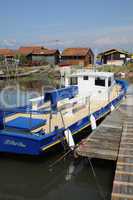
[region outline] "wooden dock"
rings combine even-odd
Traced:
[[[133,200],[133,95],[129,95],[128,94],[127,99],[125,106],[125,116],[123,129],[120,146],[119,151],[116,168],[114,181],[113,183],[112,200]]]
[[[115,175],[113,183],[112,196],[112,200],[133,200],[133,89],[131,94],[127,94],[127,97],[123,102],[118,109],[114,111],[109,115],[107,117],[102,123],[89,137],[82,141],[78,148],[77,148],[76,152],[78,155],[87,157],[92,158],[96,158],[116,161],[116,168]]]
[[[120,143],[122,131],[123,129],[123,114],[120,109],[114,111],[109,115],[106,118],[92,134],[81,142],[79,146],[76,150],[76,153],[81,156],[92,158],[97,158],[116,161],[117,159]]]

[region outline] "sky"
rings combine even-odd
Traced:
[[[62,49],[68,47],[90,47],[96,52],[110,48],[119,48],[127,50],[133,52],[133,0],[0,0],[0,47],[16,48],[20,46],[40,45],[52,48],[57,48]]]

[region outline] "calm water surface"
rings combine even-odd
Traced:
[[[101,161],[92,160],[95,171],[97,178],[97,182],[94,178],[89,162],[84,160],[74,161],[72,157],[68,157],[60,162],[51,169],[50,165],[59,158],[62,154],[61,152],[57,152],[51,155],[37,158],[37,157],[34,158],[22,156],[16,156],[6,155],[0,154],[0,199],[3,200],[53,200],[83,200],[97,200],[101,199],[101,192],[105,197],[105,199],[110,199],[112,184],[115,169],[115,165],[113,162]],[[21,84],[22,90],[22,94],[28,91],[29,92],[38,90],[41,93],[42,82],[38,82],[37,84],[28,82]],[[11,90],[8,96],[8,100],[12,102],[12,96],[14,100],[15,93]],[[1,81],[1,88],[5,86],[7,83]],[[15,82],[11,84],[16,84]]]
[[[93,161],[93,165],[97,176],[97,183],[93,176],[92,171],[87,160],[73,161],[73,159],[69,157],[62,161],[56,165],[51,169],[50,166],[56,159],[60,157],[60,154],[42,158],[30,158],[22,156],[18,156],[0,155],[0,199],[5,200],[5,199],[20,200],[56,200],[65,200],[72,199],[81,200],[82,198],[85,200],[97,200],[101,199],[101,192],[107,198],[105,199],[110,199],[111,188],[112,186],[112,181],[114,173],[114,163],[110,162]],[[101,185],[99,191],[97,184]]]

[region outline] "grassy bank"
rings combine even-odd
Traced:
[[[59,86],[60,74],[59,70],[56,66],[46,65],[44,66],[35,66],[31,67],[25,66],[18,66],[17,68],[14,66],[8,66],[0,67],[0,71],[2,72],[1,78],[4,74],[5,78],[4,77],[5,82],[7,79],[8,81],[13,79],[19,81],[21,83],[27,82],[28,83],[37,82],[41,82],[42,85],[50,85],[54,87],[58,87]],[[17,75],[18,73],[18,77]],[[26,74],[27,73],[29,74]],[[19,76],[20,75],[22,76]]]
[[[19,80],[20,84],[22,82],[35,82],[42,81],[40,82],[44,85],[50,85],[54,87],[57,87],[59,84],[60,76],[60,72],[56,69],[48,67],[50,66],[46,66],[41,68],[40,69],[37,73],[35,73],[26,77],[20,78]]]
[[[111,66],[106,65],[98,68],[98,71],[103,71],[107,72],[120,73],[121,72],[126,73],[133,72],[133,64],[128,64],[123,66],[119,66],[109,65]]]

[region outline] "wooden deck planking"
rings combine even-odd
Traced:
[[[114,111],[109,115],[106,118],[98,128],[89,136],[84,140],[83,140],[79,146],[76,150],[77,153],[81,156],[92,158],[98,158],[110,160],[117,160],[117,159],[121,137],[123,126],[123,115],[120,111],[119,109],[115,111]]]
[[[52,114],[52,119],[50,120],[50,114],[35,114],[29,115],[31,114],[20,113],[14,114],[8,117],[6,117],[5,121],[9,121],[18,117],[29,117],[29,120],[31,116],[33,118],[46,119],[47,121],[47,123],[42,127],[35,129],[37,130],[32,131],[33,133],[38,131],[42,129],[44,129],[46,133],[49,133],[55,130],[55,127],[58,126],[58,128],[63,128],[65,124],[65,128],[66,128],[78,121],[82,120],[85,117],[90,114],[89,111],[89,107],[91,113],[96,111],[101,108],[107,105],[108,101],[91,101],[89,105],[82,103],[75,104],[73,107],[71,106],[66,105],[66,109],[61,109],[62,105],[59,105],[59,110],[63,110],[61,112],[63,117],[64,123],[64,125],[62,121],[61,115],[59,112],[55,114]],[[110,100],[112,100],[117,97],[118,91],[119,90],[120,90],[119,86],[116,85],[113,89],[111,93]],[[47,102],[46,105],[42,106],[47,108],[49,105]],[[50,122],[51,120],[51,129],[50,126]],[[70,115],[70,111],[72,111],[71,113]]]
[[[118,157],[115,174],[113,185],[112,196],[112,200],[133,200],[133,95],[131,96],[132,95],[128,96],[127,94],[127,98],[125,104],[125,113],[124,126],[122,134],[121,140]],[[130,102],[130,106],[129,103],[129,101]]]

